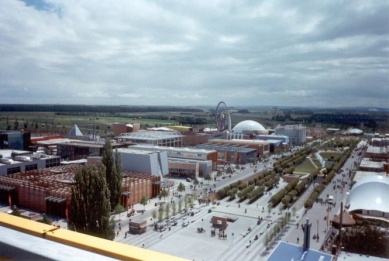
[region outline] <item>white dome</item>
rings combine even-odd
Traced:
[[[389,197],[389,178],[382,176],[376,175],[378,176],[369,176],[364,178],[360,180],[352,187],[348,200],[349,207],[348,211],[361,210],[368,210],[379,211],[389,213],[389,201],[387,200]]]
[[[257,134],[262,133],[260,134],[268,133],[266,129],[259,123],[255,121],[250,120],[246,120],[239,123],[233,128],[233,132],[238,133],[255,133]]]

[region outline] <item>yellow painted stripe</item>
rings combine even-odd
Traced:
[[[139,261],[187,261],[189,260],[177,257],[137,247],[117,242],[99,238],[72,231],[41,223],[29,220],[0,212],[0,225],[20,232],[39,237],[63,244],[106,256],[122,260]]]

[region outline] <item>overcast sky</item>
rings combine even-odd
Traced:
[[[389,1],[277,1],[211,0],[199,1],[91,0],[1,0],[0,9],[0,103],[25,103],[127,105],[166,105],[179,106],[214,105],[223,100],[230,106],[321,106],[328,107],[351,106],[374,106],[389,107]]]

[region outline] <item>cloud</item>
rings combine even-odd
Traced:
[[[389,82],[388,57],[388,37],[387,16],[389,4],[384,1],[356,1],[352,5],[336,1],[293,3],[289,1],[196,1],[149,1],[45,0],[3,0],[0,17],[0,103],[48,103],[158,105],[215,105],[221,100],[232,106],[260,105],[279,106],[285,105],[302,106],[373,106],[389,107],[387,91]]]

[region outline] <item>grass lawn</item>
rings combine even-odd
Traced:
[[[319,154],[321,155],[324,160],[328,160],[332,155],[336,161],[338,159],[343,155],[342,153],[330,152],[320,152]]]
[[[313,165],[309,159],[305,159],[302,163],[297,166],[296,165],[295,172],[309,173],[316,169],[314,165]]]
[[[15,122],[18,121],[18,130],[24,128],[24,124],[27,124],[27,129],[34,132],[36,126],[38,132],[57,133],[68,133],[75,123],[83,134],[93,133],[93,115],[57,115],[51,112],[0,112],[0,130],[6,130],[9,124],[11,130],[15,130]],[[99,116],[95,121],[96,133],[103,134],[111,133],[110,125],[115,122],[124,123],[133,122],[137,122],[141,124],[141,128],[174,125],[178,125],[178,122],[174,120],[152,119],[148,119],[138,118],[134,119],[130,117],[119,117]]]

